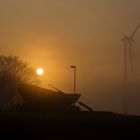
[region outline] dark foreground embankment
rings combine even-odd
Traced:
[[[0,135],[3,136],[25,138],[34,137],[40,139],[44,138],[49,139],[83,139],[87,140],[92,139],[100,139],[104,140],[105,139],[116,139],[116,140],[129,138],[133,139],[140,138],[140,117],[134,116],[125,116],[117,114],[104,112],[90,112],[68,113],[33,113],[11,112],[0,112]]]

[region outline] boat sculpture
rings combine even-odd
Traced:
[[[54,91],[49,89],[41,88],[37,86],[25,84],[19,84],[18,86],[18,90],[24,101],[24,104],[22,105],[22,109],[28,111],[80,111],[80,108],[75,106],[76,101],[77,102],[81,95],[79,94],[68,94],[64,93],[59,90],[60,91]]]

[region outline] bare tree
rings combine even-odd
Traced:
[[[24,62],[21,60],[16,56],[7,56],[1,55],[0,58],[0,108],[4,109],[8,109],[13,105],[18,104],[22,104],[23,102],[23,100],[21,96],[18,92],[17,87],[18,84],[22,83],[33,84],[37,83],[37,77],[34,69],[30,67],[28,63]]]

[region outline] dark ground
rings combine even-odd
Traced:
[[[83,139],[87,140],[92,139],[99,139],[106,140],[111,139],[115,140],[126,139],[140,139],[140,117],[136,116],[127,116],[113,113],[109,112],[94,112],[60,113],[37,113],[10,112],[0,112],[0,135],[6,137],[11,137],[31,139],[31,138],[44,139]]]

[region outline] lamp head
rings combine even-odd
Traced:
[[[77,67],[73,65],[69,66],[72,68],[76,68]]]

